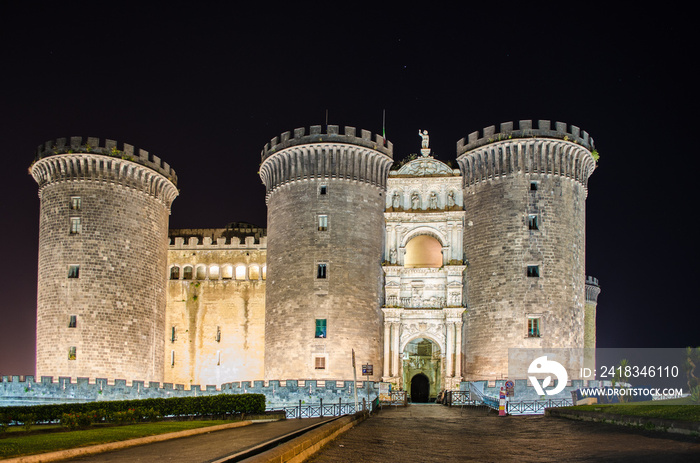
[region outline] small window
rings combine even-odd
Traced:
[[[176,340],[177,339],[176,334],[176,328],[177,327],[173,326],[171,328],[171,334],[170,339],[171,343],[174,343]]]
[[[225,279],[232,279],[233,277],[233,266],[231,265],[226,265],[223,267],[222,274],[222,278]]]
[[[216,342],[219,343],[221,342],[221,331],[220,326],[217,326],[215,338]]]
[[[315,369],[318,370],[325,370],[326,368],[326,361],[325,357],[315,357]]]
[[[72,210],[76,210],[76,211],[81,209],[81,197],[74,196],[70,198],[70,209]]]
[[[326,215],[319,215],[318,218],[318,231],[327,231],[328,229],[328,216]]]
[[[71,346],[69,349],[69,354],[68,359],[71,360],[76,360],[77,356],[77,350],[75,346]]]
[[[69,319],[69,323],[68,327],[71,328],[76,328],[77,326],[77,316],[75,315],[70,315]]]
[[[77,234],[81,233],[81,218],[79,217],[71,217],[70,220],[70,234]]]
[[[528,214],[528,229],[531,230],[539,230],[538,221],[538,216],[534,214],[530,214],[529,216]]]
[[[249,274],[249,279],[252,280],[259,280],[260,278],[260,271],[258,266],[256,265],[251,265],[248,270]]]
[[[204,265],[200,265],[196,267],[196,279],[199,280],[205,280],[206,278],[206,268]]]
[[[171,350],[171,366],[172,368],[175,364],[175,351],[173,350]]]
[[[319,194],[322,195],[327,195],[327,185],[321,185],[319,189]]]
[[[262,279],[265,280],[266,280],[266,266],[263,266],[262,269]]]
[[[187,280],[191,280],[193,276],[193,270],[192,266],[185,266],[183,272],[183,279]]]
[[[327,338],[326,319],[316,319],[315,322],[315,338]]]
[[[220,267],[217,265],[211,265],[209,269],[209,279],[219,279],[220,275]]]
[[[532,181],[534,182],[530,182],[530,191],[537,191],[538,189],[538,182]]]
[[[238,280],[245,280],[246,278],[246,268],[244,265],[240,265],[235,268],[235,279]]]
[[[539,267],[538,265],[528,265],[527,268],[527,276],[530,277],[538,277],[540,276]]]
[[[79,265],[70,265],[68,271],[68,278],[79,278],[79,269],[80,269]]]
[[[528,333],[528,337],[540,337],[540,319],[538,318],[528,318],[527,327]]]
[[[170,272],[170,279],[173,280],[178,280],[180,276],[180,268],[177,266],[172,266]]]
[[[217,366],[220,366],[221,364],[221,352],[219,349],[217,352]]]
[[[326,279],[327,277],[327,264],[323,263],[317,265],[317,278],[320,279]]]

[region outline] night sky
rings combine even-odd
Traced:
[[[454,160],[457,140],[489,125],[522,119],[564,121],[589,131],[602,158],[590,181],[587,203],[587,274],[597,277],[601,285],[597,322],[599,347],[681,347],[700,344],[700,319],[696,291],[700,285],[700,262],[697,242],[699,157],[696,140],[698,130],[697,27],[679,11],[672,14],[632,9],[589,9],[578,3],[576,8],[540,2],[518,9],[497,2],[493,8],[452,10],[424,8],[383,9],[346,2],[343,9],[328,3],[287,7],[223,7],[111,7],[96,4],[3,4],[0,8],[0,126],[3,196],[1,206],[4,289],[0,298],[0,375],[34,374],[39,203],[36,184],[27,171],[38,145],[48,140],[73,136],[108,138],[146,149],[169,163],[178,172],[181,194],[173,204],[170,228],[219,228],[234,220],[266,225],[264,188],[257,174],[263,144],[283,131],[327,123],[382,132],[382,112],[386,110],[386,132],[398,160],[420,149],[419,129],[429,129],[434,156],[443,161]]]

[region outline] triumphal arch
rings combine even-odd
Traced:
[[[426,132],[421,154],[407,161],[398,169],[390,172],[387,185],[386,232],[383,270],[385,275],[384,326],[384,345],[383,380],[411,392],[412,397],[434,397],[442,390],[457,389],[461,380],[463,320],[465,311],[464,274],[466,267],[463,256],[464,204],[460,171],[432,157],[428,145]]]

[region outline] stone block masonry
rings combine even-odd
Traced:
[[[31,165],[31,172],[38,184],[41,202],[37,315],[37,374],[43,376],[137,378],[148,381],[163,381],[163,349],[166,293],[167,235],[170,206],[177,194],[176,186],[160,173],[131,160],[90,152],[87,146],[72,146],[70,153],[50,154]]]

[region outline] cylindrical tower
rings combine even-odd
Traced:
[[[476,131],[457,143],[457,159],[463,174],[465,212],[464,244],[467,267],[467,316],[464,341],[464,377],[468,380],[501,378],[508,376],[508,348],[584,348],[585,260],[585,203],[588,179],[595,167],[593,138],[577,127],[558,122],[553,130],[549,121],[540,121],[535,129],[530,120],[523,120],[515,130],[512,123],[502,123],[497,134],[494,126],[485,128],[481,139]]]
[[[69,141],[59,139],[39,146],[36,160],[29,170],[39,186],[40,216],[37,317],[37,376],[104,377],[132,380],[163,381],[164,324],[168,218],[172,201],[178,195],[175,173],[168,164],[142,150],[135,154],[133,146],[126,144],[119,150],[115,141],[107,139],[104,145],[96,138],[71,137]]]
[[[260,174],[267,191],[268,217],[268,247],[266,303],[265,372],[266,379],[352,379],[351,350],[355,349],[358,372],[361,364],[369,363],[375,367],[372,379],[380,378],[382,353],[381,339],[382,315],[380,308],[382,277],[381,263],[383,247],[386,179],[392,162],[393,146],[379,135],[372,141],[371,133],[365,130],[357,137],[355,127],[345,127],[345,133],[340,135],[338,126],[330,125],[324,134],[320,126],[312,126],[308,135],[303,127],[276,137],[263,148]]]

